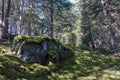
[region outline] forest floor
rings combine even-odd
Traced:
[[[101,54],[100,53],[96,53],[86,50],[74,49],[75,54],[69,59],[58,64],[49,63],[47,66],[43,66],[39,64],[35,63],[34,64],[30,64],[26,62],[21,61],[14,53],[10,52],[10,47],[5,47],[5,45],[1,45],[0,47],[1,51],[3,50],[4,52],[1,52],[0,57],[0,80],[120,80],[120,60],[110,56]],[[3,48],[5,49],[2,49]]]

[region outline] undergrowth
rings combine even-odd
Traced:
[[[3,54],[0,54],[0,80],[119,80],[120,78],[120,60],[109,56],[92,52],[86,50],[82,50],[74,48],[73,51],[74,51],[74,55],[70,58],[67,60],[63,61],[58,64],[54,64],[50,62],[49,63],[47,66],[43,66],[39,64],[36,63],[32,64],[22,61],[14,54],[9,52],[9,53],[7,52]]]

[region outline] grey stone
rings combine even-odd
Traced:
[[[20,58],[24,61],[26,61],[32,63],[36,62],[44,65],[48,64],[51,56],[55,57],[54,58],[53,61],[56,62],[58,62],[64,58],[68,58],[69,55],[70,57],[70,51],[61,46],[61,44],[57,43],[52,40],[45,40],[43,41],[39,44],[33,44],[35,43],[28,44],[24,41],[22,41],[16,40],[13,44],[13,49],[17,54],[19,57]],[[54,52],[52,53],[48,51],[53,50]]]

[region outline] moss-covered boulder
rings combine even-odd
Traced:
[[[72,55],[72,48],[71,50],[70,46],[64,45],[66,44],[61,43],[57,40],[53,38],[51,38],[47,36],[25,36],[19,35],[15,37],[13,41],[13,45],[12,50],[15,51],[18,56],[23,60],[29,62],[33,62],[31,63],[37,62],[41,64],[48,64],[49,61],[56,62],[58,62],[64,60],[68,58]]]

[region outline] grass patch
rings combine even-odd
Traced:
[[[102,54],[92,53],[89,51],[85,50],[73,49],[74,53],[75,53],[72,57],[67,60],[63,61],[58,64],[49,63],[49,65],[45,66],[39,65],[41,64],[33,63],[35,64],[30,64],[22,61],[17,57],[13,54],[7,53],[9,54],[1,54],[0,57],[0,80],[35,80],[120,80],[120,60],[112,57],[108,56]]]
[[[14,55],[12,54],[13,55],[7,54],[3,54],[5,55],[0,55],[0,76],[1,74],[0,79],[4,78],[6,80],[10,79],[11,80],[15,80],[19,79],[20,80],[24,79],[29,80],[35,80],[35,79],[37,80],[37,78],[42,78],[48,75],[50,72],[49,68],[45,66],[40,65],[36,63],[32,64],[28,64],[28,63],[22,61]]]

